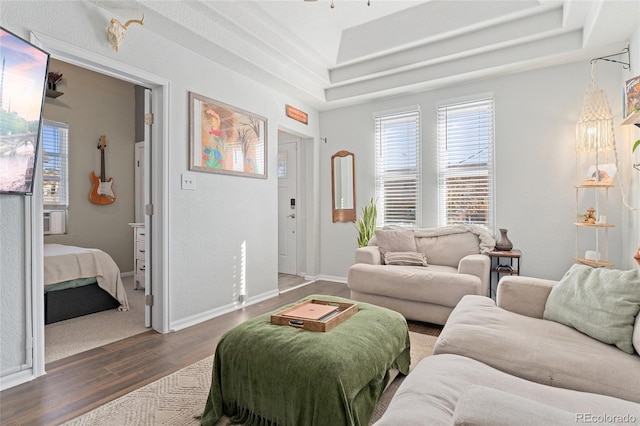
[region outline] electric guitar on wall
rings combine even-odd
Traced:
[[[92,188],[88,198],[93,204],[105,205],[114,203],[116,199],[115,194],[112,189],[113,181],[112,177],[107,181],[105,177],[105,155],[104,150],[106,146],[106,136],[102,135],[97,147],[101,152],[101,170],[100,177],[96,176],[94,172],[91,172],[90,176],[92,183]]]

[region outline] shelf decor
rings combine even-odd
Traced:
[[[267,179],[267,119],[257,115],[220,102],[191,92],[189,93],[190,117],[190,170]]]

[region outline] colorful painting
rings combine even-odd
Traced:
[[[635,112],[640,110],[640,76],[638,76],[633,78],[626,81],[625,86],[625,117]]]
[[[260,178],[267,178],[267,119],[191,92],[190,93],[191,153],[190,170]]]

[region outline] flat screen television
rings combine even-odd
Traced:
[[[42,119],[49,59],[49,54],[0,26],[0,193],[33,195],[34,175],[42,124]]]

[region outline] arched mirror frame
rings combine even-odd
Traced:
[[[354,154],[348,151],[342,150],[331,156],[331,175],[332,197],[332,218],[333,222],[356,222],[355,189],[355,158]],[[353,201],[352,208],[344,209],[340,209],[336,208],[336,185],[340,183],[336,181],[336,158],[345,158],[347,157],[351,157],[351,181],[352,199]]]

